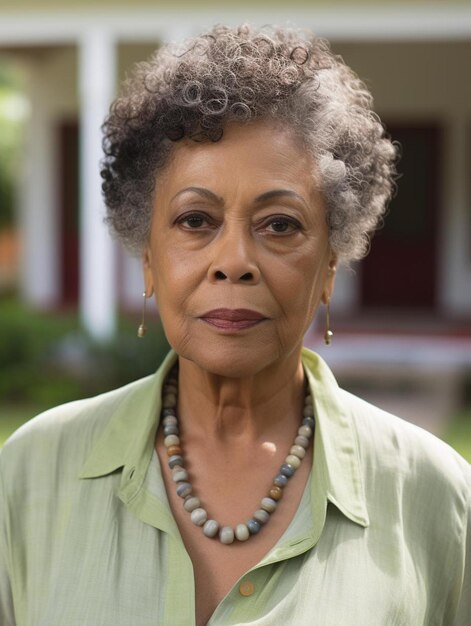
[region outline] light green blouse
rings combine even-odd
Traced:
[[[471,624],[471,586],[470,465],[446,444],[420,428],[384,412],[340,389],[326,364],[315,353],[303,349],[303,361],[314,400],[316,426],[314,462],[300,507],[282,538],[256,566],[246,572],[217,607],[208,624],[222,626],[249,624],[262,626],[446,626]],[[161,383],[177,356],[172,351],[155,374],[100,396],[57,407],[28,422],[9,439],[0,453],[0,624],[4,626],[187,626],[195,623],[193,567],[169,507],[154,444],[159,415]]]

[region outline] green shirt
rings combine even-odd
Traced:
[[[303,361],[314,400],[316,426],[313,467],[300,505],[285,534],[257,565],[246,572],[217,607],[208,624],[215,625],[424,626],[471,625],[470,465],[451,448],[428,432],[387,413],[340,389],[326,364],[314,353],[303,349]],[[194,580],[192,566],[169,506],[154,443],[159,416],[161,383],[177,356],[172,351],[155,374],[103,395],[57,407],[28,422],[9,439],[0,453],[0,624],[4,626],[190,626],[195,623]]]

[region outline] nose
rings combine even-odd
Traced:
[[[212,257],[210,266],[208,270],[208,278],[212,283],[225,281],[231,283],[257,284],[260,278],[260,272],[256,258],[255,244],[249,232],[245,232],[244,228],[241,227],[237,228],[228,228],[213,244]]]

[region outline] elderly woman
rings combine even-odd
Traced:
[[[456,452],[428,433],[341,390],[323,359],[303,347],[303,338],[320,303],[330,305],[337,265],[360,258],[394,188],[396,150],[371,107],[372,98],[365,86],[323,40],[280,28],[267,31],[219,26],[179,47],[165,46],[136,68],[104,123],[103,189],[112,231],[143,258],[145,298],[155,296],[172,351],[155,374],[103,395],[56,408],[32,420],[12,436],[0,456],[2,483],[0,530],[0,613],[3,626],[143,626],[232,625],[417,626],[470,624],[470,467]]]

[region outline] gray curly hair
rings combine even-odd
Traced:
[[[107,211],[106,221],[115,235],[134,253],[141,253],[148,239],[158,175],[168,162],[174,143],[185,137],[197,141],[219,141],[222,137],[225,124],[231,121],[249,122],[258,119],[284,120],[314,157],[320,174],[322,192],[325,200],[331,247],[340,261],[347,262],[361,258],[367,252],[370,235],[380,222],[395,188],[398,147],[390,138],[372,107],[373,98],[366,86],[338,55],[334,55],[327,40],[286,28],[255,29],[247,24],[233,28],[218,24],[208,32],[179,44],[168,44],[155,51],[148,61],[137,63],[131,76],[124,81],[122,94],[114,101],[102,126],[104,158],[101,163],[102,189]]]

